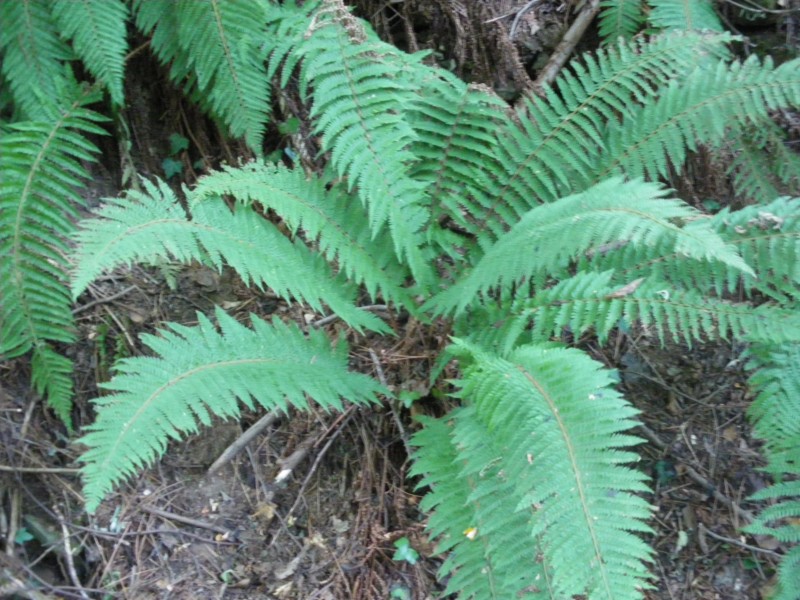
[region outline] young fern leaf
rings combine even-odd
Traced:
[[[417,85],[401,71],[419,60],[402,54],[393,47],[366,35],[362,24],[352,17],[338,0],[326,0],[299,50],[303,57],[303,78],[313,86],[312,116],[315,121],[315,130],[322,135],[323,150],[331,152],[331,164],[339,176],[347,178],[349,189],[356,188],[359,198],[367,209],[373,238],[388,224],[397,257],[406,261],[419,285],[429,284],[433,275],[426,253],[422,251],[425,241],[422,229],[429,222],[429,212],[424,183],[411,178],[409,172],[415,157],[409,150],[416,137],[404,114],[414,101]]]
[[[415,470],[427,472],[426,481],[432,488],[435,522],[459,564],[459,553],[473,554],[469,545],[479,543],[480,526],[475,540],[467,539],[459,529],[465,522],[454,515],[466,509],[461,503],[467,495],[466,513],[483,516],[486,528],[502,531],[514,513],[523,528],[513,530],[514,535],[531,537],[536,544],[514,544],[521,552],[500,552],[516,562],[511,571],[514,583],[530,572],[534,577],[533,588],[501,590],[499,594],[473,597],[510,598],[530,592],[532,597],[571,598],[580,595],[611,600],[638,599],[649,578],[646,566],[653,552],[637,534],[651,531],[645,522],[650,512],[647,503],[636,494],[649,491],[642,474],[622,465],[637,461],[637,455],[627,449],[641,441],[625,432],[636,425],[636,411],[614,389],[612,375],[582,352],[549,345],[520,347],[506,360],[458,341],[461,353],[472,355],[475,362],[466,367],[459,395],[468,406],[454,420],[451,444],[457,445],[457,468],[440,466],[447,479],[437,482],[435,472],[424,469],[425,459]],[[423,434],[414,437],[421,457],[444,445]],[[537,554],[544,555],[550,578],[538,577]],[[446,480],[455,475],[463,480],[459,489]]]
[[[0,52],[2,56],[2,74],[9,84],[15,107],[26,120],[36,120],[43,116],[43,100],[56,98],[67,82],[63,63],[74,58],[71,49],[59,36],[47,2],[39,1],[21,2],[0,2],[0,21],[3,25],[0,29]]]
[[[163,62],[171,64],[171,77],[175,81],[184,83],[195,98],[223,121],[234,136],[242,136],[252,151],[260,155],[266,121],[270,111],[270,86],[259,48],[266,36],[266,20],[270,5],[266,0],[219,0],[174,2],[170,0],[138,0],[134,5],[137,15],[137,24],[146,34],[153,30],[152,42],[156,52]]]
[[[480,295],[485,295],[495,287],[508,287],[530,281],[541,285],[548,276],[565,276],[571,263],[587,252],[597,253],[604,247],[627,246],[641,252],[639,259],[673,252],[686,262],[690,259],[724,264],[733,271],[752,274],[752,270],[728,244],[708,226],[690,228],[677,226],[675,222],[697,218],[699,213],[681,201],[663,198],[668,194],[660,185],[639,181],[627,182],[614,178],[601,183],[583,192],[530,210],[486,252],[474,269],[448,290],[431,302],[441,310],[462,312]],[[570,231],[572,235],[564,236],[563,231]]]
[[[197,260],[221,270],[224,262],[234,268],[246,283],[270,288],[286,300],[294,296],[308,303],[314,310],[323,312],[323,302],[345,321],[358,330],[387,331],[386,325],[375,316],[354,306],[353,295],[341,278],[337,279],[321,256],[313,253],[299,240],[292,242],[279,232],[276,227],[250,209],[241,209],[232,213],[219,198],[195,204],[192,211],[192,219],[188,219],[172,191],[165,182],[159,180],[157,186],[145,181],[145,193],[129,191],[125,199],[110,199],[96,218],[82,222],[83,229],[75,236],[79,245],[75,255],[77,267],[73,275],[73,294],[76,298],[90,282],[106,270],[135,261],[152,261],[158,258],[173,258],[183,262]]]
[[[723,142],[728,129],[735,125],[742,126],[759,122],[767,116],[770,110],[800,104],[800,59],[792,60],[774,69],[769,58],[762,64],[754,54],[743,63],[718,62],[715,66],[697,69],[682,82],[674,81],[663,87],[659,100],[644,106],[625,117],[620,125],[607,129],[606,149],[596,166],[591,168],[597,182],[617,173],[622,173],[631,178],[644,176],[651,179],[667,176],[669,165],[682,165],[688,151],[695,149],[698,142],[714,147]]]
[[[95,400],[97,419],[79,441],[90,448],[82,456],[84,485],[87,510],[92,513],[103,498],[114,486],[163,454],[169,441],[197,431],[199,423],[209,426],[212,413],[224,418],[239,416],[239,401],[252,409],[255,402],[266,409],[309,408],[309,398],[326,409],[342,409],[342,399],[361,404],[371,402],[384,390],[370,378],[347,370],[347,343],[341,338],[334,349],[324,333],[313,330],[305,333],[294,325],[286,325],[275,319],[270,324],[251,314],[252,328],[248,328],[217,308],[215,315],[219,325],[219,332],[207,317],[198,314],[199,323],[195,328],[172,324],[158,336],[143,335],[142,340],[155,356],[124,359],[117,363],[117,375],[103,387],[113,393]]]
[[[678,2],[671,0],[647,0],[651,8],[647,19],[652,26],[663,29],[672,30],[691,30],[721,32],[725,29],[715,11],[712,0],[686,0]]]
[[[61,35],[71,39],[76,52],[88,70],[97,80],[102,81],[108,90],[113,104],[120,108],[124,103],[124,93],[123,86],[125,59],[127,48],[126,22],[128,17],[127,4],[122,0],[53,0],[52,10]]]
[[[410,294],[402,285],[409,273],[397,260],[388,236],[372,238],[367,216],[362,206],[343,194],[337,194],[338,188],[326,189],[325,181],[317,178],[308,179],[301,169],[290,169],[279,164],[252,162],[237,168],[229,167],[201,178],[192,194],[192,202],[200,202],[215,196],[230,196],[245,207],[257,201],[265,208],[275,211],[284,221],[293,234],[302,229],[308,241],[316,241],[322,254],[331,262],[336,262],[349,279],[364,286],[373,300],[380,293],[385,300],[395,302],[404,307],[411,307],[413,303]]]
[[[65,256],[67,249],[65,239],[74,229],[73,220],[77,215],[76,207],[83,202],[77,191],[89,175],[81,162],[94,162],[97,148],[83,136],[106,134],[98,125],[106,118],[82,107],[100,100],[99,93],[82,91],[75,84],[61,92],[65,97],[63,106],[43,105],[43,120],[18,122],[10,125],[0,140],[0,257],[0,357],[11,358],[22,355],[33,349],[33,381],[37,390],[47,396],[48,403],[68,425],[72,392],[70,361],[51,350],[50,342],[70,343],[75,339],[69,292],[65,285]]]
[[[643,0],[602,0],[600,4],[599,23],[599,33],[604,42],[614,42],[619,38],[630,39],[637,33],[645,21]]]
[[[529,534],[533,526],[531,511],[518,510],[508,502],[516,494],[514,483],[501,473],[502,461],[494,460],[487,465],[482,461],[487,453],[495,452],[498,458],[504,451],[491,442],[496,439],[477,416],[474,405],[456,409],[441,419],[421,418],[423,429],[413,437],[413,443],[417,448],[411,474],[422,476],[418,487],[431,487],[419,506],[429,515],[427,527],[429,535],[438,541],[436,551],[445,558],[439,573],[440,579],[447,582],[446,594],[458,594],[459,598],[491,599],[553,597],[553,591],[547,588],[551,574],[546,571],[546,556],[537,561],[540,551],[536,540]]]

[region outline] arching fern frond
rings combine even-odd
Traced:
[[[414,469],[427,473],[426,483],[432,486],[437,524],[458,565],[460,552],[474,561],[471,545],[482,543],[480,525],[475,540],[465,538],[462,528],[464,521],[455,513],[483,516],[487,530],[515,521],[525,526],[512,533],[531,537],[537,544],[517,543],[513,546],[523,551],[505,553],[516,561],[512,580],[515,584],[528,574],[534,576],[529,588],[473,597],[508,598],[543,592],[546,585],[538,565],[538,549],[546,558],[546,569],[552,573],[547,597],[568,598],[581,595],[612,600],[640,598],[649,577],[646,566],[652,552],[638,534],[650,531],[645,522],[649,515],[649,505],[636,494],[647,490],[643,475],[622,465],[636,461],[638,456],[626,449],[641,441],[625,432],[635,425],[635,410],[614,389],[611,374],[580,351],[552,346],[526,346],[515,351],[506,361],[461,342],[459,352],[471,355],[474,361],[465,371],[459,395],[468,406],[455,417],[450,443],[456,445],[458,471],[444,464],[438,469],[461,479],[461,485],[441,497],[435,471],[425,468],[425,460]],[[444,445],[423,433],[414,438],[421,456]],[[441,423],[434,428],[437,438],[447,433]],[[466,507],[451,501],[467,498]]]
[[[72,51],[59,36],[50,11],[50,3],[42,0],[26,1],[0,2],[0,21],[3,25],[0,29],[0,51],[2,55],[2,72],[10,87],[16,109],[28,120],[35,120],[42,117],[42,104],[44,99],[57,98],[60,91],[66,84],[64,62],[73,58]]]
[[[488,315],[478,312],[475,317],[480,320],[491,317],[495,327],[486,327],[471,338],[488,347],[496,347],[505,355],[526,336],[534,341],[546,340],[567,330],[577,335],[590,330],[603,341],[613,329],[623,323],[639,322],[654,332],[662,343],[668,338],[691,345],[696,340],[737,338],[763,341],[795,341],[800,339],[800,315],[795,311],[768,306],[754,307],[709,298],[693,291],[676,288],[662,280],[639,279],[627,281],[615,280],[613,270],[599,273],[582,272],[535,294],[532,298],[516,300],[508,309],[490,311]],[[468,320],[459,330],[469,330]]]
[[[171,64],[171,78],[185,85],[192,95],[225,123],[234,136],[242,136],[255,154],[260,154],[264,130],[270,110],[270,89],[259,46],[264,41],[266,33],[266,20],[270,5],[266,0],[238,0],[234,2],[214,0],[174,2],[136,1],[137,25],[146,33],[153,29],[152,43],[157,54],[163,62]]]
[[[208,427],[211,413],[225,418],[239,416],[239,401],[252,409],[255,401],[266,409],[308,408],[308,397],[326,409],[341,409],[343,399],[356,403],[368,403],[385,390],[369,377],[347,371],[347,343],[341,338],[333,348],[323,331],[305,332],[274,319],[270,324],[251,314],[252,329],[240,324],[217,308],[218,331],[208,318],[198,313],[199,324],[194,328],[173,324],[158,336],[144,335],[142,340],[155,356],[125,359],[117,364],[117,374],[103,387],[112,393],[94,400],[99,416],[79,441],[90,448],[82,457],[84,488],[88,512],[93,512],[110,488],[162,455],[169,441],[198,430],[198,422]]]
[[[715,11],[712,0],[684,0],[680,1],[670,0],[647,0],[650,7],[648,18],[649,23],[655,27],[670,30],[676,29],[681,30],[705,30],[719,32],[725,31],[721,21]]]
[[[642,102],[652,103],[657,87],[670,79],[690,73],[700,56],[718,51],[726,37],[691,34],[676,34],[661,37],[649,42],[637,40],[608,47],[571,65],[573,71],[563,70],[552,89],[548,89],[544,98],[532,97],[526,99],[519,123],[498,130],[498,169],[486,173],[492,184],[484,187],[481,206],[498,206],[492,211],[485,211],[475,216],[479,223],[496,220],[503,214],[510,214],[513,218],[502,217],[508,227],[536,204],[555,200],[570,193],[584,190],[592,184],[593,167],[605,153],[605,131],[609,123],[617,123],[621,115],[627,114]]]
[[[63,106],[43,106],[47,120],[17,122],[9,125],[0,142],[0,257],[0,356],[12,359],[34,349],[34,383],[37,389],[47,394],[49,403],[67,424],[71,405],[71,368],[68,361],[51,350],[49,342],[72,342],[74,329],[69,292],[65,285],[65,239],[74,229],[73,220],[82,201],[78,193],[88,175],[82,162],[94,162],[97,148],[83,136],[106,134],[98,125],[106,118],[83,107],[99,100],[99,94],[86,92],[75,86],[60,91],[65,95]]]
[[[71,39],[76,52],[92,75],[104,84],[109,91],[112,102],[120,108],[124,102],[124,93],[123,86],[125,59],[127,48],[126,22],[128,17],[128,8],[124,0],[53,0],[52,8],[54,17],[58,24],[61,35]]]
[[[354,292],[341,277],[336,278],[322,257],[313,253],[300,241],[291,242],[270,223],[248,208],[232,212],[218,199],[194,204],[191,219],[187,218],[172,191],[162,180],[156,185],[144,182],[145,193],[129,191],[125,199],[111,199],[95,218],[82,223],[83,228],[76,237],[79,245],[75,255],[77,265],[73,277],[73,294],[77,297],[92,280],[108,269],[135,261],[152,261],[158,258],[174,258],[181,261],[197,260],[219,269],[226,263],[237,271],[244,281],[260,287],[268,286],[285,299],[295,296],[321,312],[325,303],[346,322],[357,329],[387,330],[385,324],[375,316],[354,306]]]
[[[682,227],[676,223],[698,218],[699,213],[682,201],[664,198],[668,193],[659,185],[640,181],[624,182],[619,179],[610,179],[583,192],[530,210],[488,250],[472,271],[431,303],[441,310],[461,312],[481,294],[485,295],[493,288],[521,285],[525,282],[542,285],[548,277],[561,277],[567,275],[567,268],[582,255],[590,251],[594,254],[614,254],[614,248],[627,246],[639,255],[628,259],[635,265],[650,256],[662,256],[666,253],[675,253],[684,261],[720,262],[732,270],[752,274],[751,270],[734,249],[708,226]],[[563,231],[571,231],[570,236],[564,236]]]
[[[363,284],[373,299],[380,293],[388,301],[393,301],[407,308],[413,304],[409,294],[402,286],[409,273],[397,260],[390,240],[385,235],[372,238],[365,210],[351,198],[336,192],[338,188],[327,189],[323,179],[308,178],[302,170],[287,168],[281,165],[252,162],[237,168],[229,167],[201,178],[191,196],[193,202],[199,202],[212,196],[230,196],[244,206],[257,202],[266,208],[273,210],[284,220],[293,234],[302,229],[308,240],[317,241],[320,249],[329,261],[337,263],[346,276],[356,283]]]
[[[660,279],[671,285],[704,293],[715,292],[718,296],[740,290],[749,295],[756,291],[781,303],[793,302],[800,297],[800,198],[779,198],[771,202],[747,207],[737,211],[727,208],[711,217],[689,223],[683,228],[698,236],[705,236],[710,229],[739,253],[752,272],[746,271],[721,261],[701,262],[690,262],[680,253],[666,249],[647,257],[633,245],[616,248],[612,251],[595,253],[580,264],[578,268],[599,271],[615,269],[619,277],[630,279],[641,277]]]
[[[388,223],[397,257],[407,262],[418,283],[424,285],[430,282],[432,271],[424,249],[425,239],[421,229],[429,222],[429,212],[424,183],[411,178],[410,169],[415,158],[410,149],[417,136],[404,115],[413,103],[418,85],[401,71],[420,59],[399,53],[394,47],[367,35],[362,24],[345,10],[340,0],[326,0],[307,34],[305,43],[299,48],[304,60],[303,73],[313,89],[312,117],[315,121],[315,130],[322,134],[322,148],[331,153],[331,163],[338,175],[345,178],[350,189],[355,188],[362,203],[367,207],[373,237]]]
[[[714,147],[723,141],[727,129],[736,125],[742,127],[759,122],[773,109],[800,104],[800,59],[792,60],[774,69],[769,58],[763,63],[754,55],[743,63],[718,62],[715,67],[699,68],[682,82],[674,81],[664,87],[658,101],[646,105],[625,117],[620,126],[609,128],[606,139],[606,149],[596,167],[591,168],[597,182],[615,173],[623,173],[630,178],[645,176],[652,179],[667,176],[669,163],[682,165],[688,151],[696,149],[698,142]]]
[[[602,0],[600,4],[599,23],[599,34],[606,43],[616,41],[619,37],[630,39],[637,33],[645,21],[643,0]]]

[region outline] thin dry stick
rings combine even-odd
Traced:
[[[755,517],[752,512],[742,508],[735,502],[718,490],[714,484],[701,475],[692,467],[682,461],[690,478],[703,487],[711,492],[715,499],[732,509],[736,514],[750,523],[754,521]],[[659,438],[657,434],[642,423],[639,427],[645,437],[662,450],[667,450],[668,446]]]
[[[183,516],[156,508],[142,505],[141,510],[160,517],[188,525],[213,531],[224,535],[231,533],[228,529],[203,521],[198,520]]]
[[[767,554],[780,558],[783,556],[780,553],[748,544],[739,540],[720,535],[710,530],[701,523],[697,524],[704,533],[718,540],[738,546],[751,551]]]
[[[76,475],[80,473],[80,469],[74,468],[63,468],[31,467],[18,467],[6,465],[0,465],[0,471],[7,472],[42,474],[59,474]]]
[[[89,597],[82,585],[76,571],[73,558],[73,553],[70,540],[71,535],[66,523],[65,519],[60,511],[57,507],[53,507],[53,511],[57,518],[62,530],[64,549],[64,556],[69,576],[72,583],[82,598],[89,600]]]
[[[75,315],[99,304],[108,303],[113,301],[137,289],[138,286],[132,285],[110,296],[104,297],[99,297],[83,305],[73,309],[72,314]]]
[[[563,67],[587,28],[599,10],[599,0],[588,0],[582,11],[575,20],[552,55],[546,66],[540,72],[534,83],[534,89],[538,91],[546,85],[550,85]]]
[[[217,471],[223,466],[228,463],[239,453],[258,435],[265,429],[275,423],[281,416],[280,411],[270,411],[249,428],[230,445],[222,453],[207,470],[207,474],[211,475]]]
[[[390,409],[394,420],[401,434],[402,441],[409,457],[412,455],[408,436],[402,423],[395,409],[394,403],[390,401]],[[371,348],[368,351],[375,367],[379,380],[384,387],[388,388],[388,383],[377,355]]]

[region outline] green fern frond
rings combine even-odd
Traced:
[[[421,507],[429,516],[427,528],[431,537],[438,540],[436,551],[446,558],[439,572],[440,580],[447,580],[446,594],[458,593],[460,598],[469,599],[536,598],[536,588],[546,588],[548,580],[544,560],[536,560],[539,553],[536,542],[529,533],[533,527],[529,511],[517,511],[507,504],[514,493],[514,483],[499,475],[501,464],[486,465],[474,459],[475,452],[486,452],[487,441],[492,439],[475,415],[474,407],[462,407],[439,419],[421,418],[423,429],[413,437],[413,443],[417,448],[411,474],[421,476],[419,487],[432,487],[422,500]],[[462,439],[454,438],[457,429]]]
[[[246,283],[270,288],[287,300],[293,296],[307,302],[314,310],[323,312],[323,302],[345,321],[358,330],[388,331],[386,325],[371,313],[356,308],[353,302],[354,290],[349,290],[342,278],[336,278],[322,257],[313,253],[299,240],[292,242],[280,233],[277,228],[252,210],[242,209],[232,212],[219,199],[194,204],[192,218],[188,219],[169,186],[159,179],[157,185],[144,182],[145,194],[130,190],[125,199],[110,199],[108,204],[97,213],[97,217],[83,222],[76,239],[79,245],[75,253],[76,267],[73,277],[73,294],[76,298],[91,281],[106,270],[135,261],[151,262],[158,258],[172,258],[185,262],[196,260],[220,269],[226,263],[236,270]]]
[[[672,81],[662,88],[662,93],[656,102],[648,104],[624,118],[620,125],[608,129],[605,151],[600,162],[591,169],[598,181],[616,173],[622,173],[631,178],[645,176],[652,179],[667,177],[670,162],[676,166],[682,165],[689,150],[694,150],[699,142],[713,147],[722,143],[729,128],[761,122],[771,110],[800,103],[800,59],[787,62],[774,69],[769,58],[763,63],[754,55],[743,63],[728,63],[721,60],[714,68],[699,68],[683,81]]]
[[[59,36],[50,11],[50,2],[43,0],[28,1],[0,2],[0,21],[3,25],[0,29],[0,51],[2,55],[2,73],[10,87],[16,109],[28,120],[34,120],[42,117],[42,99],[55,98],[66,83],[64,72],[64,62],[73,59],[72,51]]]
[[[751,359],[747,367],[756,368],[748,383],[756,390],[756,397],[748,412],[756,436],[763,439],[767,465],[764,470],[772,474],[778,482],[752,495],[751,500],[771,500],[776,501],[758,513],[757,520],[743,529],[748,533],[773,536],[785,544],[793,544],[781,561],[778,571],[778,584],[774,597],[781,600],[793,600],[800,585],[800,485],[800,387],[800,343],[792,344],[759,344],[750,348]]]
[[[485,295],[493,288],[521,285],[526,281],[541,285],[548,276],[565,276],[570,265],[583,254],[613,254],[615,247],[627,247],[639,252],[639,256],[629,257],[630,264],[638,264],[649,256],[662,256],[666,253],[676,253],[684,261],[719,262],[733,270],[752,275],[752,270],[728,244],[708,226],[681,227],[676,222],[696,219],[700,214],[682,201],[664,198],[668,193],[659,185],[640,181],[626,182],[612,178],[581,193],[532,209],[488,250],[472,271],[467,274],[454,286],[433,300],[431,304],[440,310],[461,312],[480,295]],[[563,231],[571,231],[570,236],[564,236]]]
[[[36,350],[34,368],[41,367],[33,376],[36,389],[47,391],[49,404],[61,415],[68,414],[71,400],[71,385],[65,360],[55,360],[49,342],[73,342],[74,329],[69,292],[65,285],[65,239],[74,229],[73,220],[77,215],[76,208],[83,202],[77,191],[89,176],[82,162],[93,162],[98,149],[83,136],[106,134],[98,125],[105,118],[82,107],[100,100],[99,94],[86,92],[75,86],[60,91],[64,96],[65,106],[42,106],[43,113],[49,120],[19,122],[9,125],[0,143],[0,243],[0,356],[11,358]]]
[[[234,136],[242,136],[255,154],[260,154],[266,121],[270,111],[270,85],[259,47],[266,37],[266,18],[271,5],[264,0],[211,0],[182,2],[139,0],[134,3],[137,25],[145,33],[153,32],[152,44],[162,62],[171,64],[171,78],[187,86],[188,91],[204,106],[223,121]]]
[[[781,303],[792,302],[800,297],[800,199],[779,198],[769,203],[749,206],[735,212],[727,208],[711,217],[688,223],[684,228],[697,236],[705,236],[710,229],[739,253],[752,272],[748,272],[720,261],[702,262],[690,262],[681,254],[665,249],[647,256],[638,248],[628,245],[605,252],[598,252],[578,265],[580,269],[600,271],[615,269],[619,277],[630,279],[645,277],[660,279],[672,285],[705,293],[715,292],[718,296],[740,290],[749,295],[756,291]]]
[[[655,27],[668,30],[705,30],[719,32],[725,31],[711,0],[649,0],[650,10],[648,17],[649,23]]]
[[[754,307],[709,298],[696,292],[674,287],[662,280],[615,281],[615,271],[607,271],[599,273],[582,272],[535,294],[532,298],[516,300],[509,308],[478,310],[473,318],[479,322],[489,319],[495,325],[477,330],[469,325],[473,319],[466,319],[458,331],[477,331],[470,338],[488,347],[496,347],[503,355],[511,351],[523,335],[534,341],[547,340],[568,330],[576,335],[591,330],[603,341],[615,327],[625,323],[639,322],[652,329],[663,344],[667,338],[690,345],[697,340],[739,338],[761,341],[795,341],[800,339],[800,315],[795,311],[769,306]]]
[[[726,36],[687,34],[665,35],[650,42],[635,40],[606,48],[571,65],[573,71],[563,70],[552,89],[548,89],[544,98],[527,98],[518,124],[498,129],[498,167],[486,173],[492,184],[484,188],[480,205],[497,207],[492,211],[475,215],[479,223],[496,220],[503,210],[513,216],[501,218],[509,226],[536,204],[555,200],[562,196],[585,189],[593,183],[594,166],[605,153],[605,130],[641,103],[652,103],[659,85],[673,78],[690,72],[701,56],[717,52]]]
[[[786,134],[771,120],[762,120],[754,126],[747,128],[738,135],[729,137],[728,150],[735,154],[727,172],[732,176],[732,181],[737,195],[755,202],[766,203],[783,194],[783,190],[800,189],[800,156],[786,144]]]
[[[112,102],[120,108],[124,103],[124,93],[123,86],[125,59],[127,48],[126,22],[128,17],[128,9],[124,0],[53,0],[52,11],[62,36],[71,39],[76,52],[92,75],[106,86],[109,91]]]
[[[402,287],[408,276],[407,270],[397,262],[391,242],[386,235],[372,239],[369,224],[364,209],[350,198],[337,193],[338,187],[327,190],[324,180],[315,178],[308,179],[303,171],[289,169],[281,165],[253,162],[238,168],[229,167],[201,178],[192,194],[192,202],[199,202],[213,196],[230,196],[245,206],[256,202],[280,215],[293,234],[302,229],[307,239],[318,243],[320,251],[332,262],[336,262],[349,279],[364,286],[373,299],[380,293],[388,301],[393,301],[407,308],[413,305],[409,292]]]
[[[748,417],[753,422],[755,435],[765,441],[765,452],[768,462],[766,470],[781,478],[786,473],[800,475],[800,343],[778,345],[770,344],[755,345],[750,351],[751,359],[748,366],[756,369],[748,382],[756,391],[757,395],[748,412]]]
[[[476,216],[491,210],[491,206],[474,205],[474,190],[489,181],[481,174],[497,161],[498,138],[495,131],[504,123],[509,123],[505,103],[486,87],[469,85],[448,72],[433,68],[422,71],[420,91],[409,111],[409,120],[418,137],[412,146],[412,152],[419,158],[411,173],[415,179],[428,182],[428,193],[432,201],[432,222],[436,223],[446,217],[453,219],[461,229],[474,235],[481,235]],[[491,221],[487,226],[497,236],[502,230],[502,223]]]
[[[600,4],[599,23],[599,33],[604,42],[613,42],[619,38],[630,39],[637,33],[645,21],[643,0],[602,0]]]
[[[322,135],[323,150],[331,153],[331,164],[340,177],[346,178],[349,188],[356,189],[359,197],[368,210],[372,234],[376,237],[387,222],[397,256],[407,262],[417,281],[423,285],[431,280],[432,269],[423,250],[425,239],[421,230],[430,219],[424,184],[408,175],[415,158],[410,149],[417,136],[403,114],[413,105],[418,85],[401,72],[410,63],[420,59],[404,55],[391,46],[366,35],[362,25],[336,0],[324,2],[299,51],[304,55],[303,75],[313,88],[312,116],[315,121],[315,130]]]
[[[195,328],[172,324],[158,336],[144,335],[142,340],[155,356],[124,359],[117,364],[117,374],[104,388],[112,393],[94,400],[98,413],[96,421],[79,441],[90,448],[82,457],[85,496],[88,511],[93,512],[110,488],[162,455],[169,441],[197,431],[198,422],[208,427],[212,413],[224,418],[239,416],[239,401],[252,409],[255,401],[266,409],[308,408],[308,397],[326,409],[341,409],[343,399],[356,403],[371,403],[383,389],[370,378],[347,370],[347,343],[341,338],[334,349],[322,331],[305,332],[274,319],[270,324],[251,314],[252,328],[247,328],[217,308],[215,315],[220,331],[203,314],[198,314],[199,323]]]
[[[486,529],[511,535],[531,537],[536,543],[514,543],[522,552],[499,552],[514,561],[512,582],[532,574],[531,586],[546,587],[536,564],[539,551],[546,557],[546,569],[552,573],[547,597],[568,598],[583,594],[591,598],[640,598],[649,578],[645,564],[653,553],[637,534],[651,531],[645,523],[650,511],[646,502],[635,494],[648,491],[643,475],[622,465],[638,460],[635,454],[626,449],[641,441],[625,432],[635,425],[636,411],[614,389],[611,374],[580,351],[549,346],[519,347],[507,361],[460,343],[462,353],[471,354],[475,361],[466,368],[459,395],[468,406],[455,417],[450,443],[457,448],[456,467],[439,465],[447,480],[455,474],[462,480],[457,488],[451,482],[440,497],[438,477],[425,469],[425,460],[414,470],[428,473],[425,482],[432,487],[435,522],[454,556],[453,566],[458,565],[460,552],[474,561],[471,545],[482,543],[480,526],[475,540],[467,539],[460,529],[465,521],[455,515],[461,511],[484,517]],[[424,434],[414,438],[423,457],[445,445]],[[499,594],[474,597],[509,598],[533,589],[515,589],[513,595],[502,589]],[[523,527],[508,531],[512,514]],[[483,547],[483,551],[494,559],[494,549]],[[434,431],[443,437],[447,431]]]

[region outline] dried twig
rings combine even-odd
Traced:
[[[207,474],[211,475],[217,471],[223,466],[228,463],[240,452],[259,434],[265,429],[275,423],[282,416],[279,411],[273,410],[265,415],[249,428],[221,453],[221,454],[207,470]]]

